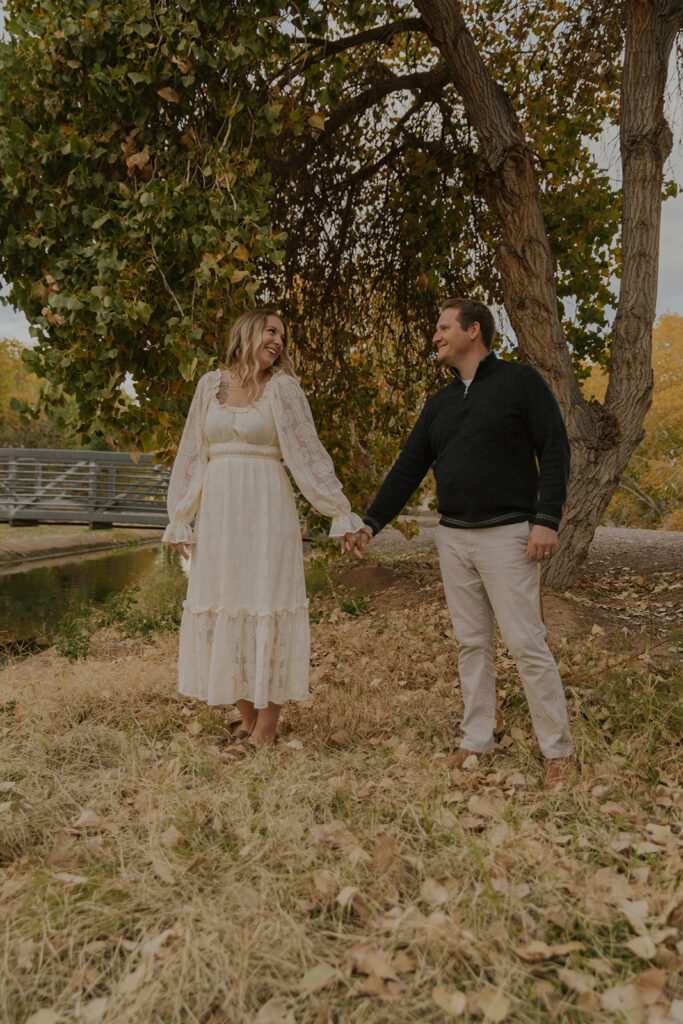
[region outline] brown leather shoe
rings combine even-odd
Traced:
[[[574,754],[559,758],[546,758],[546,765],[545,782],[546,788],[560,788],[569,781],[575,770],[575,759]]]
[[[462,747],[445,758],[445,762],[449,769],[463,769],[464,765],[468,758],[475,758],[477,764],[485,763],[491,761],[493,755],[475,752],[463,747]]]

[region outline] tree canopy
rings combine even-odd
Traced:
[[[74,395],[82,424],[127,446],[162,453],[172,451],[196,378],[222,357],[227,323],[254,301],[276,302],[293,325],[300,368],[327,442],[352,495],[361,503],[395,451],[423,395],[439,379],[429,341],[438,302],[445,294],[466,293],[505,307],[519,357],[536,364],[553,386],[566,416],[575,454],[575,482],[602,462],[594,503],[579,517],[579,491],[571,494],[568,519],[580,555],[637,441],[652,392],[649,351],[663,161],[672,143],[662,106],[669,52],[683,21],[683,0],[520,2],[516,0],[444,0],[230,4],[128,0],[116,5],[78,0],[11,0],[7,39],[0,48],[0,270],[39,336],[30,364],[46,380],[44,401]],[[619,134],[625,185],[620,191],[594,156],[611,125]],[[604,404],[585,403],[578,384],[589,360],[612,369]],[[134,377],[140,405],[121,402],[119,388],[127,371]],[[626,279],[617,297],[614,282],[623,270]],[[618,308],[613,329],[608,308]]]

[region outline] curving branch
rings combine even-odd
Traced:
[[[421,17],[401,18],[394,22],[369,29],[341,39],[333,40],[323,38],[315,39],[296,38],[294,42],[306,48],[295,60],[297,73],[304,71],[314,64],[322,61],[336,54],[370,42],[378,42],[382,44],[389,44],[396,35],[411,31],[425,31],[426,27]],[[314,53],[306,52],[313,49],[319,51]]]
[[[385,78],[377,81],[356,96],[337,107],[326,123],[325,129],[321,134],[320,139],[327,137],[349,122],[353,120],[392,93],[403,91],[422,92],[435,99],[451,80],[445,63],[441,63],[428,72],[418,72],[402,76],[390,74]]]

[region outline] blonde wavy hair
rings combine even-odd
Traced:
[[[266,326],[268,316],[275,316],[280,320],[284,327],[283,347],[279,356],[268,372],[272,375],[280,371],[296,377],[289,355],[289,334],[287,327],[279,313],[269,308],[256,308],[241,315],[232,325],[229,332],[228,345],[225,360],[225,368],[234,372],[247,391],[250,401],[254,401],[257,397],[259,389],[258,377],[260,368],[256,356],[256,351]]]

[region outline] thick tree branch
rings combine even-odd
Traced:
[[[439,48],[453,80],[462,97],[466,111],[479,136],[482,152],[492,170],[498,170],[507,152],[514,147],[525,145],[524,133],[506,93],[491,76],[466,25],[459,0],[416,0],[416,5],[421,12],[430,37]]]
[[[424,31],[425,27],[421,17],[397,19],[397,21],[360,32],[348,37],[334,40],[322,38],[295,38],[294,42],[303,48],[286,66],[284,72],[278,77],[281,84],[287,83],[313,66],[339,53],[371,43],[387,46],[397,35],[412,31]]]
[[[553,387],[565,416],[585,420],[591,415],[582,399],[558,316],[554,263],[542,211],[540,193],[534,159],[509,97],[493,78],[482,58],[464,20],[460,0],[416,0],[430,36],[439,47],[451,79],[461,96],[467,116],[475,131],[480,145],[479,188],[501,224],[501,240],[496,253],[496,265],[502,282],[505,305],[517,337],[522,357],[540,370]]]
[[[351,36],[335,40],[298,38],[293,41],[307,49],[297,57],[297,73],[304,71],[314,63],[319,62],[340,52],[372,42],[377,42],[385,44],[391,42],[396,35],[411,31],[425,31],[425,25],[421,17],[399,19],[395,22],[369,29]],[[318,53],[306,53],[312,49],[318,50]]]
[[[359,116],[392,93],[403,91],[421,92],[435,97],[448,83],[450,78],[445,64],[441,64],[427,72],[418,72],[403,76],[389,75],[384,79],[376,81],[366,89],[338,107],[326,122],[323,138],[332,134],[344,125]]]

